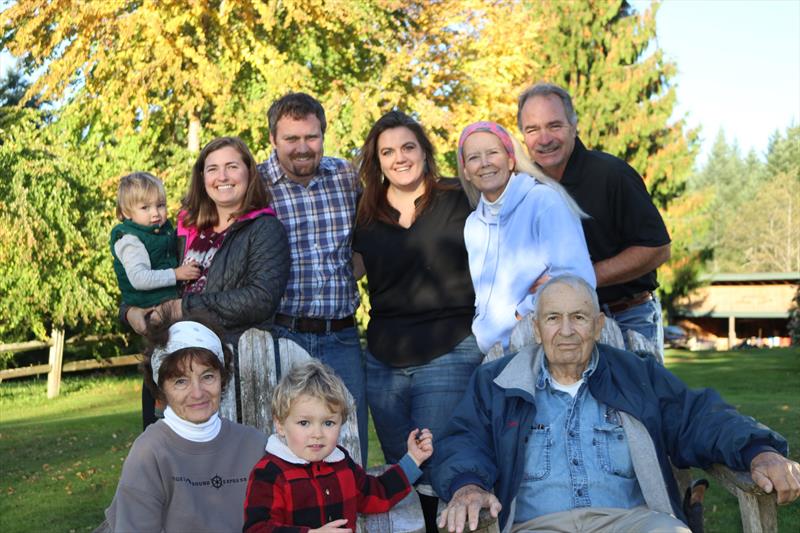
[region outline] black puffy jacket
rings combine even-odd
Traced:
[[[207,280],[203,292],[185,295],[182,299],[182,311],[184,315],[196,311],[204,312],[216,317],[228,334],[235,337],[251,327],[265,328],[270,324],[285,290],[289,274],[290,260],[288,240],[282,223],[273,215],[263,214],[254,218],[237,221],[230,227],[221,247],[216,253],[207,272]]]

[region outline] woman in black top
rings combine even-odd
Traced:
[[[463,235],[464,223],[471,210],[466,196],[456,183],[439,179],[432,145],[419,124],[410,117],[393,110],[380,118],[372,128],[360,153],[359,172],[364,188],[358,211],[353,243],[356,275],[367,273],[371,308],[368,331],[367,374],[367,396],[386,461],[396,463],[405,452],[405,439],[413,428],[430,427],[435,437],[440,435],[472,372],[480,363],[482,356],[471,331],[474,308],[474,296]],[[423,475],[418,485],[429,531],[435,531],[436,498],[430,486],[429,473],[423,464]]]

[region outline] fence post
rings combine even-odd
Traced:
[[[52,344],[49,351],[49,362],[50,368],[48,375],[47,398],[53,398],[59,395],[61,378],[64,343],[64,330],[53,328],[51,334],[51,338]]]

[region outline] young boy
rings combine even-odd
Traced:
[[[110,243],[114,267],[123,302],[129,305],[147,308],[178,297],[177,281],[198,279],[201,269],[194,263],[178,266],[176,233],[166,216],[166,195],[162,182],[147,172],[135,172],[121,178],[118,189],[116,215],[121,222],[111,230]],[[161,417],[162,406],[155,400],[147,387],[142,388],[142,413],[143,429]]]
[[[315,533],[355,531],[357,513],[385,513],[409,493],[411,484],[421,476],[419,466],[433,454],[432,433],[427,429],[413,429],[408,438],[408,454],[383,474],[377,477],[368,475],[337,443],[341,427],[349,412],[344,383],[329,367],[318,361],[313,360],[293,368],[283,378],[274,392],[271,404],[276,433],[269,437],[265,456],[255,466],[249,478],[244,508],[245,520],[243,532]]]
[[[114,268],[124,303],[132,306],[151,307],[167,300],[179,297],[177,281],[198,279],[201,270],[195,263],[178,266],[176,234],[166,215],[166,196],[162,182],[147,172],[136,172],[122,177],[119,185],[117,203],[117,218],[123,222],[112,229],[110,240],[111,250],[114,260]]]

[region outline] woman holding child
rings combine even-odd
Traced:
[[[562,187],[535,167],[524,153],[519,143],[499,124],[492,122],[476,122],[466,127],[460,136],[457,155],[460,181],[476,210],[469,216],[464,229],[464,237],[469,257],[469,267],[476,294],[476,312],[471,328],[484,354],[498,341],[505,350],[509,347],[510,334],[517,320],[534,310],[535,288],[551,277],[563,274],[575,274],[595,286],[594,271],[586,246],[580,220],[583,213]]]
[[[387,462],[398,462],[403,454],[408,431],[416,427],[429,427],[435,436],[440,433],[482,357],[470,329],[474,308],[474,296],[463,239],[464,222],[471,211],[467,199],[458,186],[439,179],[433,146],[418,122],[398,110],[382,116],[371,129],[361,150],[359,174],[365,188],[358,209],[353,241],[355,270],[367,273],[371,308],[367,339],[367,397],[383,452]],[[417,488],[430,530],[435,531],[436,498],[430,486],[429,471],[423,466],[423,475]]]
[[[176,317],[188,312],[202,312],[210,315],[225,328],[226,341],[236,345],[240,333],[252,327],[267,327],[285,290],[289,269],[288,241],[283,226],[268,205],[270,196],[257,172],[255,160],[244,142],[236,137],[220,137],[205,145],[194,165],[189,189],[178,217],[177,237],[181,244],[177,254],[168,250],[144,250],[144,262],[140,253],[137,264],[145,266],[145,276],[157,276],[173,286],[142,292],[141,298],[129,287],[128,278],[133,279],[125,262],[120,265],[115,251],[115,267],[122,292],[121,318],[142,335],[147,331],[147,315],[154,310],[156,316],[167,312]],[[144,245],[153,244],[164,248],[166,242],[174,243],[175,235],[166,217],[166,199],[159,181],[160,193],[142,216],[142,221],[148,225]],[[152,400],[143,388],[143,423],[145,427],[155,420]],[[123,240],[112,231],[112,250]],[[181,280],[186,280],[179,291],[174,285]],[[175,269],[151,270],[169,265]],[[128,224],[127,219],[113,231]],[[120,198],[126,177],[120,185]],[[118,216],[122,203],[121,199],[118,203]]]
[[[232,354],[222,339],[221,333],[207,322],[189,318],[175,321],[166,315],[161,323],[151,326],[148,334],[151,347],[146,351],[144,365],[146,383],[155,396],[166,403],[165,418],[149,426],[134,442],[123,466],[120,480],[113,500],[106,512],[106,521],[97,531],[189,531],[198,532],[241,531],[243,523],[242,513],[248,476],[254,464],[263,456],[266,436],[255,429],[220,418],[218,412],[221,395],[228,382]]]
[[[169,310],[174,316],[197,311],[208,313],[222,324],[229,340],[235,340],[241,332],[252,327],[266,326],[271,319],[284,292],[289,270],[289,256],[288,241],[283,226],[268,206],[269,195],[257,172],[255,162],[247,146],[237,137],[221,137],[212,141],[204,147],[194,165],[189,190],[183,201],[183,209],[178,216],[178,237],[185,239],[182,264],[196,264],[200,269],[200,276],[184,285],[181,298],[167,301],[154,309],[159,312]],[[146,329],[145,315],[150,310],[133,306],[127,310],[126,319],[139,333]]]

